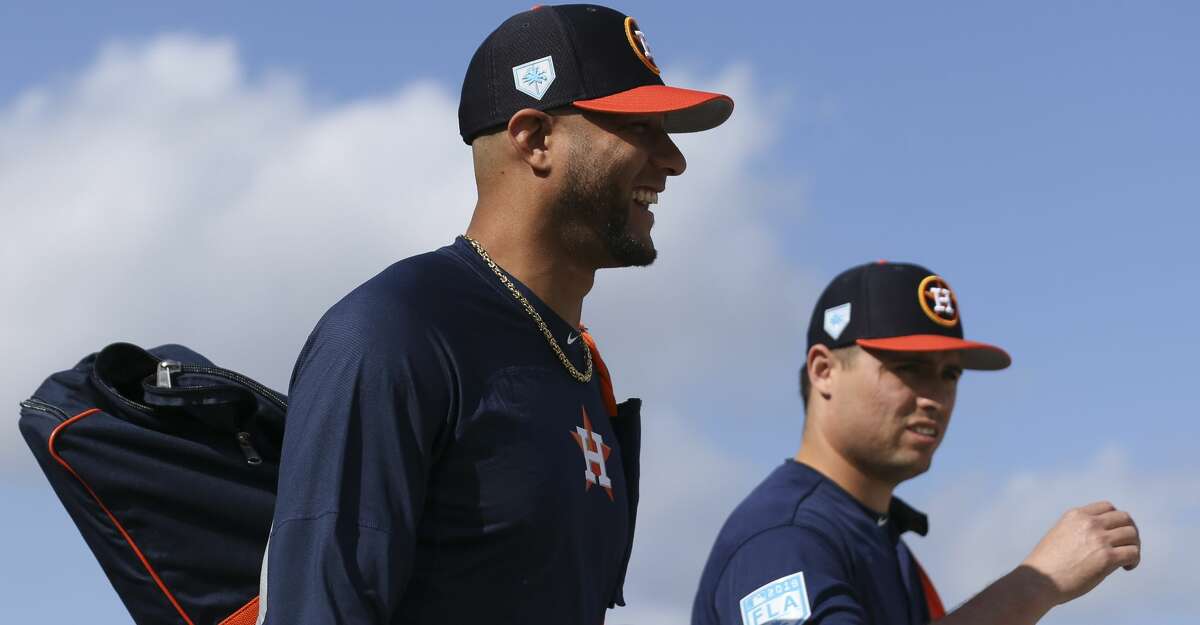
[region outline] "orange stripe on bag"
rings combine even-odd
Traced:
[[[244,606],[219,623],[219,625],[253,625],[256,623],[259,609],[259,597],[256,596]]]
[[[49,451],[56,461],[79,481],[104,512],[133,551],[153,580],[185,622],[189,625],[195,625],[166,586],[146,557],[129,534],[92,488],[57,452],[55,445],[60,434],[69,426],[93,414],[101,412],[99,408],[93,408],[76,415],[65,421],[54,429],[48,441]]]

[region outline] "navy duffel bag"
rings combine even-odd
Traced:
[[[74,368],[51,375],[21,407],[20,429],[49,481],[137,624],[236,625],[253,624],[257,615],[258,578],[273,511],[287,397],[240,374],[220,368],[184,346],[168,345],[148,350],[126,343],[115,343],[83,359]]]

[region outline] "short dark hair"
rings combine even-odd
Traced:
[[[807,367],[807,352],[805,362],[799,372],[800,394],[806,411],[811,390],[811,381],[808,374]],[[830,350],[831,352],[841,363],[846,364],[850,363],[863,349],[857,345],[850,345]]]

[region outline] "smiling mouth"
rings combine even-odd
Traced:
[[[633,192],[633,201],[638,204],[644,207],[658,203],[658,192],[648,188],[636,188]]]
[[[928,425],[914,425],[905,429],[920,435],[936,439],[939,433],[937,427]]]

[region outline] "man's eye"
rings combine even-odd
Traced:
[[[643,134],[649,132],[651,128],[650,123],[642,121],[644,122],[633,122],[627,125],[627,128],[634,132],[639,134]]]
[[[945,379],[952,381],[958,381],[961,377],[962,371],[955,369],[951,369],[945,371],[944,375]]]

